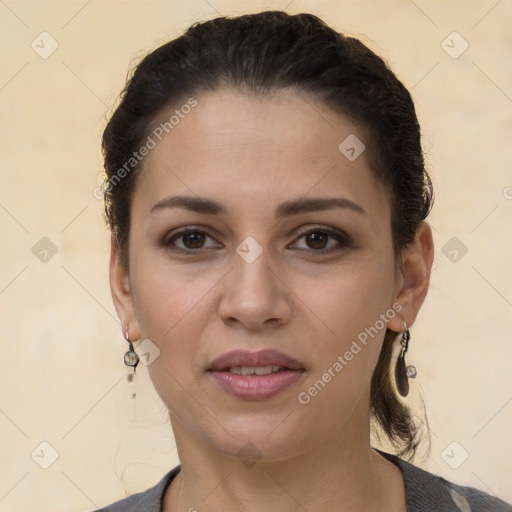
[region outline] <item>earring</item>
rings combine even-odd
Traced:
[[[405,330],[402,334],[401,341],[401,350],[396,362],[395,371],[395,379],[397,390],[402,397],[406,397],[409,392],[409,383],[407,379],[416,377],[417,372],[415,366],[406,366],[405,361],[405,353],[407,352],[410,339],[410,333],[406,323],[404,321]]]
[[[125,337],[129,344],[129,350],[124,355],[124,363],[126,366],[133,367],[135,375],[137,365],[139,361],[139,357],[134,350],[133,345],[128,335],[128,328],[126,325],[125,332]]]

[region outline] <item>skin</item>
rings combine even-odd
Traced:
[[[116,242],[112,237],[110,273],[112,294],[117,312],[131,339],[149,338],[162,352],[147,368],[156,389],[169,410],[182,468],[165,495],[164,512],[188,510],[259,511],[331,510],[344,511],[405,511],[404,483],[399,469],[369,446],[369,384],[386,333],[384,328],[305,406],[296,399],[349,349],[353,340],[397,302],[403,308],[386,326],[398,334],[413,323],[427,293],[433,257],[432,232],[424,221],[396,267],[392,244],[389,195],[371,173],[366,153],[350,162],[337,147],[351,133],[365,141],[364,129],[310,97],[285,90],[263,100],[224,89],[196,97],[199,103],[147,156],[133,196],[129,250],[130,270],[122,267]],[[306,370],[298,382],[278,395],[262,401],[246,401],[224,393],[205,371],[212,360],[233,349],[255,350],[274,348],[299,360]],[[279,219],[275,215],[276,206],[286,201],[314,197],[344,197],[360,205],[364,214],[345,207],[302,213]],[[203,196],[221,203],[227,212],[215,214],[197,213],[181,208],[165,208],[149,213],[155,203],[174,195]],[[187,225],[206,232],[203,248],[197,239],[174,238],[174,246],[189,251],[185,254],[161,244]],[[248,264],[235,250],[248,235],[263,248],[260,257]],[[348,245],[331,237],[321,243],[303,234],[322,229],[340,230],[350,237]],[[250,468],[236,454],[249,440],[261,456]],[[322,247],[334,250],[322,255]]]

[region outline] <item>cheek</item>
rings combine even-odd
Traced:
[[[161,343],[170,335],[193,307],[199,301],[204,280],[204,276],[194,276],[185,274],[179,267],[170,265],[164,249],[156,248],[152,245],[156,242],[147,238],[141,228],[134,223],[132,227],[130,247],[130,276],[131,290],[136,314],[142,336]]]
[[[319,328],[314,337],[314,345],[322,348],[317,353],[317,364],[307,383],[309,387],[320,380],[315,389],[323,389],[316,405],[320,407],[324,401],[335,401],[341,406],[337,409],[343,412],[344,408],[339,402],[346,400],[346,406],[369,387],[373,371],[376,366],[387,324],[396,314],[392,306],[394,275],[394,263],[392,257],[383,257],[367,254],[360,257],[346,268],[340,268],[338,272],[331,272],[329,279],[320,279],[306,297],[311,310],[315,312],[321,321],[317,323]],[[313,388],[312,395],[317,392]]]
[[[390,308],[394,290],[393,259],[367,253],[360,255],[348,264],[318,278],[313,282],[297,284],[299,289],[304,289],[306,299],[308,304],[318,315],[323,321],[326,334],[330,333],[332,339],[347,340],[355,337],[366,328],[374,325],[380,317]],[[382,330],[381,322],[376,326]]]
[[[148,368],[152,378],[160,375],[168,380],[174,378],[181,382],[192,379],[203,370],[199,344],[207,329],[207,325],[214,317],[213,305],[215,286],[223,276],[220,270],[207,271],[198,269],[194,272],[186,272],[176,266],[169,265],[165,258],[156,257],[153,251],[141,249],[137,255],[137,259],[130,271],[135,311],[142,337],[149,339],[160,349],[160,357]]]
[[[188,339],[201,325],[201,319],[204,314],[204,308],[208,300],[205,294],[211,285],[209,279],[190,281],[183,279],[178,272],[170,272],[168,268],[159,269],[152,266],[150,271],[135,273],[132,279],[132,289],[136,314],[142,336],[150,339],[163,348],[169,345],[174,349],[178,339],[183,335]],[[190,345],[184,341],[178,345],[186,347]]]
[[[202,371],[201,363],[199,358],[198,341],[205,329],[205,324],[211,314],[206,311],[208,307],[208,297],[206,293],[211,286],[210,280],[191,282],[184,281],[179,273],[153,267],[151,271],[142,272],[142,266],[140,274],[134,273],[132,287],[136,314],[142,337],[149,339],[157,346],[160,352],[158,357],[147,368],[155,389],[172,414],[179,419],[199,416],[201,411],[189,397],[197,395],[195,384]]]

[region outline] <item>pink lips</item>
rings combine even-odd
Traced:
[[[253,352],[241,350],[237,350],[225,354],[214,360],[207,370],[224,391],[238,398],[246,400],[261,400],[269,398],[281,392],[299,380],[305,370],[299,361],[278,351],[272,350],[264,350],[257,352]],[[231,367],[263,367],[265,366],[281,366],[280,372],[264,375],[238,375],[230,372]]]

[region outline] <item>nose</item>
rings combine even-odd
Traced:
[[[234,254],[234,267],[223,281],[223,289],[222,298],[219,305],[219,315],[223,322],[231,326],[239,325],[249,330],[260,330],[283,325],[289,322],[292,316],[292,293],[285,282],[284,276],[280,275],[277,265],[273,265],[265,250],[256,260],[249,263],[237,254]]]

